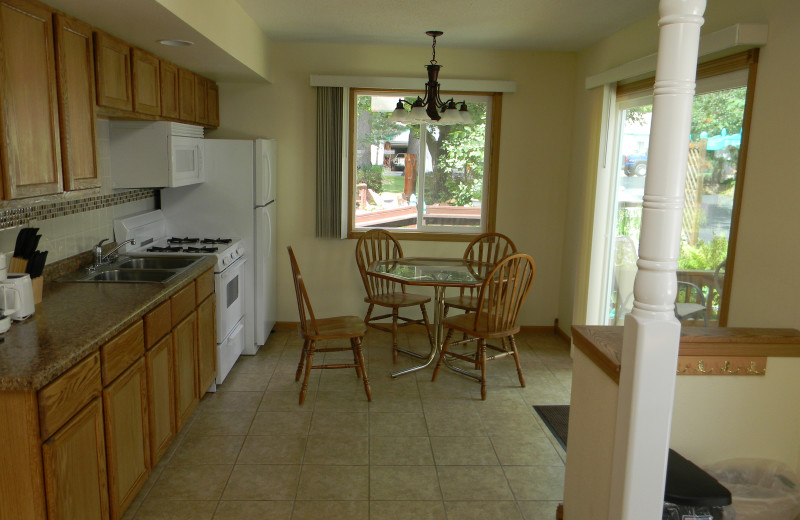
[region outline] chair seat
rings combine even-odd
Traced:
[[[428,302],[432,299],[427,296],[418,294],[399,292],[395,292],[391,293],[383,294],[370,297],[365,297],[364,301],[368,303],[388,307],[403,307],[420,305]]]
[[[460,295],[456,297],[446,298],[443,301],[444,305],[464,310],[473,310],[477,309],[478,303],[478,296]]]
[[[354,316],[340,316],[330,318],[316,319],[318,333],[315,333],[313,329],[305,330],[300,330],[300,335],[305,339],[315,340],[324,339],[350,338],[361,337],[366,334],[366,326],[362,318]]]
[[[468,313],[449,317],[444,320],[444,327],[461,331],[473,336],[486,339],[504,337],[517,334],[521,328],[517,325],[508,330],[489,330],[487,317],[482,317],[476,329],[475,324],[475,313]]]
[[[675,311],[676,316],[680,319],[686,318],[696,314],[699,314],[705,312],[707,306],[696,303],[683,303],[677,302],[675,305],[676,310]]]

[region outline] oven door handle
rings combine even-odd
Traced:
[[[228,279],[233,275],[234,271],[243,267],[246,262],[246,257],[242,256],[237,259],[232,263],[225,267],[219,274],[220,278],[223,280]]]

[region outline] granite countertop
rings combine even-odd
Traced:
[[[800,357],[800,330],[788,328],[683,327],[681,331],[679,355],[702,356],[755,356],[778,357]],[[573,343],[613,380],[618,383],[621,364],[624,326],[572,326]]]
[[[166,284],[142,283],[76,283],[50,282],[45,284],[42,301],[36,308],[34,315],[22,322],[13,322],[10,330],[3,335],[4,342],[0,343],[0,390],[39,390],[128,327],[189,282],[215,265],[216,261],[212,255],[204,258]]]

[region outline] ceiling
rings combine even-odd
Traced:
[[[430,39],[424,34],[428,30],[440,30],[445,33],[439,43],[452,47],[492,49],[579,51],[637,21],[657,13],[659,0],[396,0],[389,2],[370,0],[349,0],[342,2],[327,0],[236,0],[273,41],[407,45],[429,45]]]
[[[564,51],[579,51],[635,22],[657,13],[658,0],[438,0],[429,3],[418,0],[396,0],[390,3],[372,0],[349,0],[345,2],[328,0],[236,0],[272,41],[430,46],[431,40],[424,33],[428,30],[441,30],[445,33],[437,43],[442,46],[481,49]],[[42,0],[48,4],[143,49],[217,81],[264,81],[263,77],[235,59],[156,0]],[[183,39],[196,43],[191,47],[166,47],[156,42],[162,39]]]

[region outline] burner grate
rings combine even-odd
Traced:
[[[201,243],[206,244],[228,244],[232,242],[232,239],[228,238],[227,239],[223,238],[206,238],[202,239]]]
[[[172,237],[167,240],[168,243],[173,244],[192,244],[197,243],[201,240],[199,238],[195,238],[183,237],[185,238]]]
[[[171,246],[173,247],[167,246],[154,246],[149,248],[145,251],[150,252],[180,252],[181,248],[177,246]]]
[[[215,247],[209,247],[203,246],[205,247],[188,247],[182,250],[183,252],[192,253],[216,253],[219,249]]]

